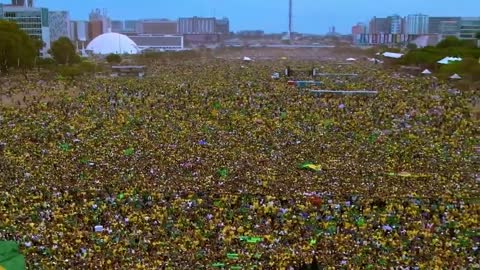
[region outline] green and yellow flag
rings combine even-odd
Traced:
[[[301,170],[302,169],[306,169],[314,171],[320,171],[322,170],[322,166],[321,165],[317,165],[310,162],[306,162],[300,165]]]
[[[19,247],[17,243],[12,241],[0,241],[0,270],[25,270],[26,268],[25,263],[25,259],[23,255],[19,253]]]

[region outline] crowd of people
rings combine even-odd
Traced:
[[[311,263],[327,269],[472,269],[479,267],[480,223],[480,179],[478,173],[479,130],[469,112],[469,105],[476,92],[456,90],[448,83],[429,77],[412,77],[381,70],[380,66],[366,64],[339,65],[333,62],[288,63],[291,67],[318,68],[321,73],[358,73],[357,77],[321,76],[322,88],[347,90],[366,89],[379,91],[378,96],[315,96],[287,85],[286,80],[271,80],[271,73],[285,69],[286,61],[263,61],[247,63],[217,59],[151,65],[146,79],[100,78],[70,82],[63,81],[27,82],[8,88],[8,96],[30,89],[37,92],[35,99],[24,97],[25,106],[2,106],[0,112],[0,239],[18,241],[31,269],[295,269]]]

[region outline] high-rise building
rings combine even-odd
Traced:
[[[135,33],[136,31],[136,26],[138,22],[137,20],[126,20],[124,23],[124,33]]]
[[[61,37],[66,37],[70,38],[71,37],[70,28],[70,19],[69,12],[67,11],[52,11],[50,12],[49,13],[49,20],[50,36],[51,42],[53,42],[57,40]]]
[[[112,20],[111,23],[111,31],[116,33],[120,33],[124,31],[124,21],[118,20]]]
[[[458,37],[460,33],[460,21],[441,21],[439,25],[439,27],[438,34],[439,34],[443,36],[456,36]]]
[[[137,22],[136,28],[136,32],[139,34],[166,35],[173,35],[177,34],[178,23],[179,22],[166,19],[150,19],[146,20],[142,20]]]
[[[441,26],[442,22],[450,22],[445,24],[449,25],[453,25],[455,23],[459,24],[461,18],[459,17],[429,17],[428,22],[428,33],[431,34],[443,34],[441,30]]]
[[[11,1],[12,5],[16,6],[33,7],[34,7],[34,3],[33,0],[13,0]]]
[[[37,39],[42,40],[45,45],[42,51],[43,54],[47,54],[46,53],[50,47],[49,13],[47,8],[37,8],[20,6],[6,5],[0,4],[0,18],[5,20],[14,22],[24,31],[30,36]]]
[[[90,34],[90,38],[95,38],[95,37],[104,33],[111,32],[111,21],[107,14],[106,10],[104,8],[103,12],[99,9],[95,9],[89,14],[90,28],[91,26]]]
[[[382,18],[374,17],[370,20],[369,25],[368,33],[372,34],[385,33],[389,33],[390,29],[389,21],[388,18]]]
[[[404,33],[403,24],[404,19],[400,16],[396,14],[388,17],[387,18],[387,19],[389,27],[389,32],[387,33],[396,34],[400,34]]]
[[[215,21],[215,32],[224,36],[228,36],[230,33],[230,28],[229,19],[225,17],[221,19]]]
[[[104,22],[99,20],[94,20],[96,21],[89,21],[88,30],[88,35],[90,39],[93,39],[107,32],[104,32]]]
[[[74,43],[75,44],[77,49],[79,50],[84,49],[87,45],[87,41],[89,41],[89,22],[85,21],[71,21],[70,24],[70,31],[71,39]]]
[[[71,21],[70,25],[70,29],[71,39],[74,41],[81,41],[85,42],[89,40],[89,22],[85,21]]]
[[[362,34],[366,33],[367,28],[365,24],[360,22],[358,23],[352,27],[352,35],[355,35]]]
[[[180,34],[214,34],[215,32],[215,27],[216,19],[214,18],[190,17],[192,18],[180,18],[178,22],[178,31],[176,31]]]
[[[474,39],[476,38],[476,34],[480,32],[480,17],[462,17],[460,22],[460,26],[459,37],[462,39]]]
[[[413,14],[407,16],[407,26],[406,33],[412,35],[417,35],[428,34],[429,28],[429,19],[428,15],[420,14]]]

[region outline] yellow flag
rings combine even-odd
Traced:
[[[304,167],[307,168],[317,171],[319,171],[323,168],[322,167],[321,165],[309,164]]]

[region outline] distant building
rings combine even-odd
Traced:
[[[111,23],[111,31],[114,32],[119,33],[124,32],[124,21],[118,20],[112,20]]]
[[[205,45],[218,43],[222,40],[220,34],[213,33],[211,34],[185,34],[183,35],[185,42],[186,43],[191,46],[200,46]]]
[[[457,23],[459,25],[461,17],[429,17],[428,20],[428,33],[431,34],[444,34],[441,27],[442,23],[448,22],[447,25],[453,25],[453,23]]]
[[[33,7],[34,7],[34,1],[32,0],[13,0],[11,1],[12,5],[16,6]]]
[[[106,10],[100,11],[100,9],[94,9],[89,15],[89,35],[90,39],[93,39],[98,36],[105,33],[111,32],[111,21],[110,19],[107,15]]]
[[[235,34],[241,37],[258,38],[263,37],[265,34],[263,30],[244,30],[242,31],[235,32],[237,33]]]
[[[100,21],[89,21],[88,30],[88,35],[90,39],[93,39],[103,34],[104,33],[103,28],[104,30],[104,22]]]
[[[388,18],[382,18],[374,17],[370,20],[369,24],[368,33],[371,34],[389,33],[390,31],[390,26]]]
[[[459,37],[462,39],[475,39],[476,33],[480,33],[480,17],[462,17],[460,23],[460,28]]]
[[[407,44],[412,41],[416,39],[419,35],[396,34],[357,34],[353,36],[353,43],[357,45],[384,45],[403,44]]]
[[[225,18],[220,19],[215,21],[215,32],[223,36],[227,36],[230,35],[230,28],[229,19],[224,17]]]
[[[438,34],[442,36],[456,36],[458,37],[460,33],[460,20],[456,21],[441,21],[439,25],[439,29]]]
[[[89,40],[90,40],[89,33],[89,23],[86,21],[71,21],[70,24],[70,31],[71,39],[74,41],[80,41],[85,42]]]
[[[388,17],[387,16],[388,26],[389,24],[389,29],[388,33],[395,34],[400,34],[404,33],[404,18],[398,15],[393,15]]]
[[[357,25],[354,25],[352,28],[352,35],[365,34],[367,32],[367,28],[365,24],[363,23],[357,23]]]
[[[214,34],[215,32],[216,19],[214,18],[190,17],[192,18],[180,18],[178,22],[178,31],[176,31],[180,34]]]
[[[61,37],[66,37],[71,38],[70,27],[70,16],[68,11],[52,11],[50,12],[49,13],[49,20],[50,36],[51,42],[53,42],[57,40]]]
[[[418,14],[414,14],[412,15],[408,15],[407,18],[407,25],[406,34],[415,35],[419,35],[428,34],[429,28],[429,19],[428,15]]]
[[[136,43],[140,50],[145,51],[178,51],[184,49],[184,40],[183,36],[175,35],[176,36],[170,35],[134,35],[128,37]]]
[[[139,34],[162,35],[173,35],[177,34],[178,23],[179,22],[166,19],[149,19],[151,20],[146,20],[138,21],[136,25],[136,33]]]
[[[70,24],[70,37],[72,41],[75,45],[77,49],[77,50],[81,50],[85,48],[86,48],[88,40],[89,41],[90,40],[89,35],[89,22],[85,21],[71,21]]]
[[[5,20],[14,22],[24,31],[30,36],[43,41],[45,45],[42,51],[44,55],[50,48],[51,43],[50,39],[49,18],[49,14],[48,9],[44,8],[38,8],[19,6],[6,5],[0,4],[0,18]]]
[[[136,26],[138,22],[137,20],[126,20],[124,23],[124,27],[123,32],[126,33],[136,33]]]

